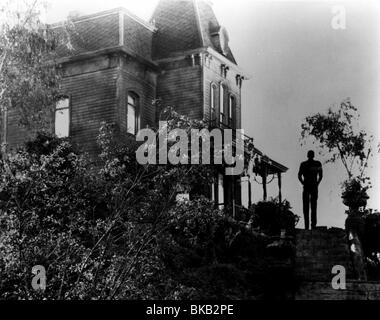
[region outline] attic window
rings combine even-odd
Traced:
[[[220,45],[223,55],[225,55],[225,57],[228,53],[228,49],[229,37],[227,31],[225,27],[221,27],[219,33],[219,39]]]
[[[217,48],[217,50],[225,56],[227,56],[229,52],[229,38],[228,33],[225,27],[218,26],[214,26],[210,31],[210,34],[213,39],[214,44]]]

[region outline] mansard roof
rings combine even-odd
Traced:
[[[66,22],[57,23],[50,26],[57,32],[60,33],[65,40],[65,45],[61,45],[57,50],[59,57],[74,57],[85,54],[107,50],[115,49],[124,49],[134,56],[144,59],[151,63],[152,53],[152,36],[155,29],[153,26],[134,15],[124,8],[117,8],[110,10],[104,11],[89,15],[83,15],[69,18]]]
[[[153,59],[158,59],[167,58],[180,52],[201,48],[210,47],[223,55],[232,62],[236,64],[234,57],[228,45],[228,36],[226,31],[219,23],[213,11],[211,3],[205,0],[161,0],[153,14],[151,21],[157,29],[153,36]]]
[[[96,52],[100,50],[123,47],[133,54],[149,61],[177,56],[182,52],[206,48],[211,48],[236,65],[234,57],[228,45],[228,33],[219,23],[213,11],[212,6],[207,0],[160,0],[149,23],[137,17],[124,8],[118,8],[89,15],[72,17],[64,23],[56,23],[51,26],[66,38],[69,45],[58,47],[58,54],[62,57],[73,57],[91,52]]]

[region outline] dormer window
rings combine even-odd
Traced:
[[[219,39],[220,45],[223,55],[225,55],[225,57],[228,53],[228,49],[229,37],[227,31],[225,27],[221,27],[219,33]]]

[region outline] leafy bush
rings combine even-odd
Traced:
[[[112,126],[104,125],[99,136],[99,144],[102,150],[99,167],[93,167],[84,156],[76,153],[68,141],[42,134],[2,162],[0,177],[0,296],[5,299],[200,299],[211,298],[226,299],[259,298],[268,293],[267,284],[274,276],[268,267],[268,237],[251,231],[215,208],[213,203],[202,197],[180,204],[175,202],[176,186],[184,181],[207,181],[209,172],[201,166],[142,166],[137,164],[134,155],[137,146],[124,139],[115,139]],[[45,291],[36,291],[31,288],[32,268],[37,265],[45,266],[47,273],[47,286]],[[277,227],[267,229],[271,232],[277,232]],[[258,218],[264,219],[263,213],[257,213]]]
[[[59,299],[73,299],[156,298],[160,295],[153,289],[157,279],[162,279],[164,270],[157,254],[157,245],[154,241],[156,237],[154,219],[143,220],[152,216],[141,203],[150,198],[141,198],[141,182],[138,187],[133,178],[123,171],[124,166],[111,165],[108,161],[99,169],[90,167],[85,158],[75,153],[68,142],[57,138],[40,135],[35,141],[28,143],[26,149],[19,151],[2,164],[1,180],[0,221],[0,271],[3,276],[0,281],[0,295],[4,298],[32,299],[36,298]],[[45,266],[47,273],[47,287],[44,293],[34,291],[31,287],[32,269],[36,265]]]
[[[350,208],[350,210],[358,211],[360,207],[365,207],[367,203],[369,197],[367,191],[369,188],[369,186],[365,186],[366,179],[352,178],[354,179],[349,179],[344,182],[342,188],[343,190],[342,195],[343,203]]]
[[[103,232],[105,225],[99,221],[90,218],[98,198],[92,191],[93,182],[86,174],[86,164],[83,158],[74,153],[69,143],[64,141],[60,142],[51,137],[44,139],[40,134],[36,141],[28,143],[26,150],[19,151],[2,164],[1,180],[0,184],[1,194],[0,234],[1,252],[0,267],[2,276],[0,289],[2,297],[32,298],[37,296],[30,288],[31,270],[34,265],[48,266],[49,279],[47,292],[54,292],[55,298],[63,298],[65,286],[72,282],[94,242],[96,233]],[[49,145],[53,146],[49,151]]]
[[[380,280],[380,213],[371,209],[364,209],[364,210],[351,213],[346,220],[346,230],[355,230],[362,246],[364,256],[362,258],[366,261],[367,276],[369,280]]]
[[[367,273],[370,280],[380,280],[380,213],[372,210],[367,208],[360,217],[363,221],[363,229],[359,234],[363,249],[366,258],[367,266]]]
[[[251,209],[253,213],[252,216],[252,226],[261,229],[265,233],[269,235],[280,235],[281,230],[286,230],[287,234],[294,234],[295,227],[299,220],[299,217],[292,212],[289,202],[285,200],[281,205],[275,200],[273,199],[269,201],[262,201],[252,205]]]
[[[166,267],[171,277],[185,286],[187,290],[180,297],[186,299],[260,299],[275,294],[280,290],[281,285],[272,291],[268,289],[269,280],[277,275],[270,268],[271,263],[267,248],[271,241],[269,237],[253,232],[240,224],[235,220],[212,208],[210,201],[203,198],[189,203],[178,205],[171,211],[172,215],[169,224],[170,236],[162,239],[163,243],[162,252]]]

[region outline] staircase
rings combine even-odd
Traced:
[[[347,243],[345,230],[337,228],[333,228],[329,229],[325,228],[318,228],[314,230],[296,230],[296,254],[295,269],[296,275],[299,280],[330,281],[334,275],[332,273],[332,268],[336,265],[345,266],[347,279],[353,279],[354,275],[351,262],[348,244]]]
[[[380,282],[367,282],[355,280],[355,273],[352,266],[345,230],[337,228],[328,229],[325,227],[321,227],[311,231],[303,230],[296,230],[296,245],[295,274],[297,281],[297,287],[294,298],[297,300],[380,300]],[[336,290],[332,288],[331,282],[334,276],[332,269],[334,265],[340,265],[345,267],[346,271],[346,290]]]

